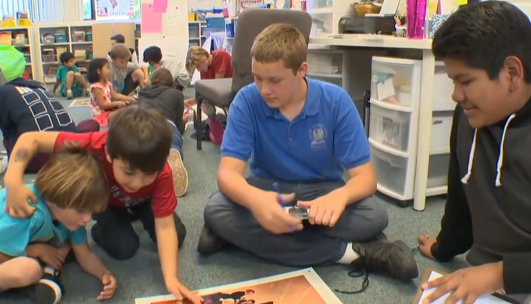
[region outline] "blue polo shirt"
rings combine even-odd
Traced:
[[[250,158],[251,175],[287,182],[308,182],[328,180],[340,180],[345,169],[354,168],[370,161],[370,154],[367,140],[362,122],[353,102],[347,93],[340,87],[320,81],[306,78],[308,89],[305,104],[300,114],[289,122],[278,110],[268,107],[255,84],[248,85],[239,91],[230,107],[227,123],[221,147],[221,156],[236,158],[246,162]]]

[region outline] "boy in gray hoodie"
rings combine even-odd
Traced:
[[[172,172],[174,182],[175,194],[180,197],[186,193],[188,182],[188,176],[182,158],[182,149],[183,139],[182,135],[184,131],[182,118],[184,109],[184,96],[182,92],[174,87],[174,80],[170,71],[164,68],[159,68],[152,73],[151,85],[141,90],[138,94],[138,103],[146,107],[155,109],[165,116],[173,132],[173,137],[169,159],[168,159]]]

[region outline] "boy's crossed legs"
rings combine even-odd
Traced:
[[[139,237],[132,226],[132,222],[134,218],[138,218],[142,223],[144,228],[148,233],[151,239],[156,243],[155,220],[150,201],[146,201],[136,205],[125,208],[109,205],[105,211],[94,215],[94,219],[98,222],[92,227],[91,232],[94,242],[107,252],[108,255],[117,260],[126,260],[132,258],[136,253],[140,246]],[[186,236],[186,229],[178,215],[173,213],[180,249]]]
[[[82,95],[82,91],[79,89],[83,88],[88,97],[90,96],[90,92],[88,84],[83,75],[78,72],[69,71],[66,76],[65,81],[64,88],[64,92],[61,92],[61,94],[71,100],[74,97],[78,97]]]

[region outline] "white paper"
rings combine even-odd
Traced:
[[[477,304],[511,304],[508,302],[498,298],[491,295],[484,295],[476,300],[474,303]],[[422,295],[418,303],[420,303],[419,304],[435,290],[434,288],[423,291]],[[428,281],[430,281],[438,278],[442,276],[444,276],[443,275],[434,271],[432,271],[429,276]],[[449,294],[443,296],[434,302],[431,303],[433,304],[444,304],[444,303],[449,296]],[[463,300],[459,300],[458,304],[463,304]]]
[[[391,77],[382,82],[377,83],[377,99],[381,101],[384,101],[388,98],[395,96],[396,92],[395,91],[394,82],[392,77]]]
[[[188,20],[187,11],[182,9],[173,9],[171,10],[167,10],[164,17],[165,21],[163,25],[163,33],[166,35],[178,36],[185,37],[189,37],[188,26]]]
[[[168,0],[168,9],[176,9],[176,8],[188,11],[187,6],[188,8],[188,1],[186,0]]]

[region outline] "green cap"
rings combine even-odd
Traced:
[[[0,67],[5,78],[8,81],[21,77],[25,70],[26,62],[23,54],[15,48],[13,46],[0,44]]]

